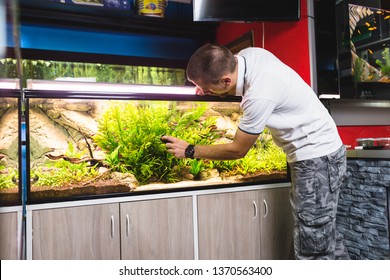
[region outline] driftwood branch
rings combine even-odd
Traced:
[[[85,134],[80,130],[82,129],[79,129],[79,132],[83,137],[88,148],[89,153],[91,158],[94,158],[93,154],[92,149],[88,141],[88,139]]]
[[[57,160],[62,159],[66,161],[70,162],[74,164],[78,164],[82,163],[87,162],[92,166],[98,165],[99,166],[103,166],[107,167],[107,166],[103,161],[102,159],[97,159],[88,157],[84,158],[75,158],[64,155],[55,156],[50,154],[48,154],[45,156],[52,160]]]

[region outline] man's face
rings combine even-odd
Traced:
[[[222,83],[216,84],[218,85],[210,84],[203,84],[205,83],[191,81],[196,87],[196,94],[199,95],[206,95],[224,97],[229,94],[228,91],[232,89],[227,85]]]

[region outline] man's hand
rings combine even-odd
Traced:
[[[161,139],[165,144],[168,152],[175,156],[177,158],[185,158],[185,150],[189,144],[185,141],[171,136],[162,136]]]

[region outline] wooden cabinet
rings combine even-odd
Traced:
[[[154,259],[194,259],[194,233],[192,203],[192,197],[184,197],[182,198],[175,198],[95,205],[41,210],[33,210],[32,217],[33,238],[32,243],[32,259],[39,259]]]
[[[291,210],[289,202],[289,188],[276,188],[272,189],[205,195],[198,196],[199,255],[199,259],[289,259],[292,251],[292,238],[293,222]]]
[[[43,259],[47,260],[52,259],[120,259],[120,237],[119,214],[119,205],[116,203],[112,204],[107,204],[64,208],[32,211],[33,234],[32,249],[33,259]]]
[[[199,240],[199,259],[260,259],[260,226],[258,208],[258,191],[248,191],[244,192],[226,193],[220,194],[202,195],[198,197],[198,218]]]
[[[194,231],[193,220],[192,197],[183,197],[181,198],[174,198],[122,203],[120,208],[121,214],[121,234],[122,238],[121,247],[121,259],[194,259]]]
[[[207,194],[199,193],[193,196],[168,197],[122,202],[48,209],[39,209],[31,210],[31,230],[32,234],[29,257],[33,259],[133,259],[138,260],[147,259],[158,260],[193,259],[197,257],[201,259],[289,259],[292,255],[292,235],[293,223],[289,199],[289,188],[279,188],[263,189]],[[17,235],[12,232],[17,229],[12,215],[6,217],[0,214],[0,224],[7,224],[1,230],[0,245],[14,252],[16,250],[6,241]],[[195,214],[193,206],[198,210]]]
[[[18,212],[12,212],[8,213],[0,213],[0,260],[16,260],[20,258],[19,252],[18,248],[19,248],[18,227]]]
[[[259,191],[260,201],[259,200],[260,209],[259,213],[261,222],[260,226],[261,230],[260,235],[260,240],[261,259],[268,259],[277,260],[292,259],[293,255],[293,218],[289,198],[289,188],[277,188],[273,189],[267,189]]]

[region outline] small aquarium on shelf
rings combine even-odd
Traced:
[[[366,1],[349,1],[341,1],[336,5],[337,11],[338,55],[340,90],[342,98],[390,100],[390,4],[386,1],[375,1],[368,6]]]
[[[270,134],[265,130],[246,157],[238,160],[220,161],[193,159],[177,159],[167,152],[165,145],[160,139],[162,135],[171,135],[185,140],[193,144],[217,144],[232,141],[241,115],[240,98],[196,97],[194,87],[178,86],[149,86],[85,82],[45,81],[30,80],[25,92],[27,103],[27,132],[30,182],[28,200],[34,201],[97,197],[112,195],[129,195],[151,192],[219,187],[288,181],[286,158],[282,150],[275,145]]]
[[[4,206],[17,205],[21,203],[20,180],[19,170],[20,162],[20,143],[19,139],[20,135],[20,100],[19,81],[16,79],[0,79],[0,206]]]

